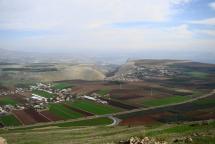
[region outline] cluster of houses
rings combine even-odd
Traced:
[[[82,98],[94,101],[99,103],[106,104],[107,104],[107,101],[102,100],[96,97],[88,96],[84,95],[86,96],[82,96]]]
[[[22,110],[26,108],[24,106],[16,105],[17,106],[9,105],[1,105],[0,108],[0,116],[3,115],[10,113],[12,110]]]
[[[172,69],[168,66],[164,65],[140,65],[136,66],[123,73],[121,73],[112,77],[108,78],[108,80],[128,81],[136,81],[149,79],[163,77],[168,77],[173,76],[179,74],[180,74],[180,72],[176,70]]]
[[[5,105],[1,106],[0,104],[0,115],[3,114],[5,114],[12,111],[13,110],[19,110],[27,108],[32,108],[36,110],[43,110],[48,108],[48,104],[51,103],[59,103],[76,99],[76,98],[85,99],[97,102],[98,103],[107,104],[107,102],[98,98],[101,96],[98,94],[94,93],[89,96],[85,95],[78,96],[74,95],[72,95],[72,90],[71,88],[63,89],[64,90],[53,89],[51,84],[36,83],[38,84],[31,86],[29,87],[31,88],[27,89],[17,88],[16,90],[12,91],[1,91],[0,95],[1,95],[5,96],[10,94],[11,95],[19,93],[29,92],[30,93],[35,90],[43,91],[49,93],[53,95],[53,97],[52,98],[48,98],[44,96],[33,93],[32,93],[30,97],[25,98],[26,101],[24,105],[23,103],[23,106],[18,105],[12,106],[14,105]]]

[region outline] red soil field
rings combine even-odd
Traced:
[[[144,116],[142,117],[134,117],[126,119],[121,121],[120,124],[121,126],[132,125],[137,125],[135,126],[140,125],[148,125],[159,122],[157,121],[153,118],[149,116]]]
[[[28,114],[34,119],[38,122],[49,122],[51,121],[36,111],[31,109],[27,109],[24,111]]]
[[[161,117],[171,116],[173,114],[170,112],[163,111],[163,112],[156,113],[152,114],[150,114],[150,117],[152,117],[156,119],[163,118]]]
[[[39,113],[46,117],[50,120],[55,121],[63,120],[64,119],[60,117],[55,115],[47,110],[46,111],[42,111]]]
[[[27,113],[26,114],[25,110],[15,110],[17,111],[13,111],[13,113],[22,123],[26,125],[33,124],[37,123],[38,122]]]
[[[204,113],[206,114],[195,116],[194,117],[195,119],[200,120],[204,120],[215,119],[215,113]]]

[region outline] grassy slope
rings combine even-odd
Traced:
[[[107,125],[112,123],[113,121],[111,119],[107,118],[103,117],[105,118],[100,118],[85,120],[73,122],[70,122],[59,124],[56,125],[60,127],[64,127],[79,126],[92,126],[103,125]]]
[[[6,126],[10,126],[8,127],[13,126],[18,126],[22,124],[12,115],[8,115],[0,117],[0,121]]]
[[[25,127],[21,126],[23,127],[17,127],[12,130],[12,131],[23,130],[27,130],[36,129],[43,128],[41,129],[48,127],[67,127],[78,126],[76,127],[85,126],[104,126],[109,125],[113,123],[113,120],[105,117],[100,117],[102,118],[96,118],[83,120],[71,122],[55,123],[54,123],[47,125],[43,126],[45,125],[39,125],[33,126],[35,125]]]
[[[134,127],[79,127],[64,127],[60,128],[56,127],[49,127],[41,129],[25,130],[18,130],[20,131],[11,130],[7,131],[3,130],[0,131],[2,137],[7,139],[9,144],[24,144],[22,143],[29,144],[53,144],[66,143],[81,144],[86,143],[90,144],[113,143],[117,143],[121,140],[126,140],[133,136],[137,136],[141,137],[148,136],[163,139],[171,144],[175,138],[182,138],[187,136],[191,136],[194,141],[193,143],[198,144],[211,144],[215,142],[214,134],[215,130],[215,123],[214,121],[207,124],[193,124],[195,125],[188,124],[179,124],[163,125],[152,127],[146,127],[142,126]],[[200,136],[193,136],[193,133],[198,133]]]
[[[85,100],[78,100],[76,101],[68,104],[71,105],[73,107],[78,108],[76,109],[81,109],[92,113],[100,115],[101,114],[107,114],[112,113],[120,111],[119,110],[108,105],[99,104],[91,101]]]

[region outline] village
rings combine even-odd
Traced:
[[[14,90],[1,90],[0,93],[0,97],[4,97],[9,96],[13,97],[15,99],[16,95],[18,95],[23,96],[23,103],[0,105],[0,115],[6,115],[10,113],[14,110],[19,110],[30,109],[28,108],[38,111],[40,111],[48,109],[48,105],[51,103],[62,103],[75,100],[76,99],[85,99],[99,103],[103,104],[107,104],[107,101],[106,101],[99,99],[100,95],[96,93],[92,93],[90,96],[86,95],[76,95],[72,94],[72,90],[71,88],[59,89],[53,89],[52,84],[38,83],[34,84],[36,85],[31,85],[28,89],[26,88],[17,88]],[[24,96],[23,95],[24,93],[28,93],[28,96]]]

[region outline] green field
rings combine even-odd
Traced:
[[[54,83],[52,87],[55,89],[59,89],[60,90],[68,88],[72,88],[74,86],[72,84],[68,83],[55,83],[55,85]]]
[[[110,89],[109,89],[105,88],[107,89],[102,89],[96,92],[100,95],[103,96],[109,93],[110,91]]]
[[[190,99],[190,97],[184,96],[174,96],[170,97],[158,99],[145,100],[143,103],[143,105],[149,107],[156,106],[167,105],[169,104],[182,102]]]
[[[192,71],[194,72],[189,72],[188,74],[193,77],[195,78],[199,78],[204,79],[208,77],[208,73],[202,72]]]
[[[111,119],[104,117],[105,118],[100,118],[85,120],[73,122],[69,122],[60,124],[58,124],[55,126],[64,127],[79,126],[93,126],[104,125],[108,125],[112,123],[113,121]]]
[[[82,117],[82,114],[79,113],[71,110],[65,107],[61,104],[49,104],[49,111],[52,112],[52,113],[57,115],[63,118],[68,119],[78,118]]]
[[[5,98],[1,98],[0,101],[0,105],[15,105],[19,103],[15,100],[9,97],[3,97]]]
[[[12,115],[8,115],[0,117],[0,123],[1,121],[4,125],[9,127],[10,126],[18,126],[22,124]]]
[[[80,127],[85,126],[102,126],[109,125],[113,123],[113,120],[106,117],[102,117],[100,118],[96,118],[83,120],[71,122],[66,122],[60,123],[54,124],[56,123],[45,125],[33,126],[23,127],[19,127],[12,129],[15,130],[28,130],[40,128],[53,127],[57,126],[58,127],[63,127],[61,128],[65,127],[80,126]]]
[[[81,110],[87,111],[91,113],[98,114],[96,115],[108,114],[116,112],[118,112],[120,111],[116,108],[112,107],[108,105],[101,104],[86,100],[78,100],[74,102],[69,102],[68,104],[73,107],[79,109],[83,109]]]
[[[41,90],[33,90],[32,93],[33,93],[40,96],[47,98],[51,98],[55,96],[55,95]]]
[[[215,105],[215,99],[203,99],[193,102],[195,104],[201,106],[207,105],[207,106],[211,105]]]

